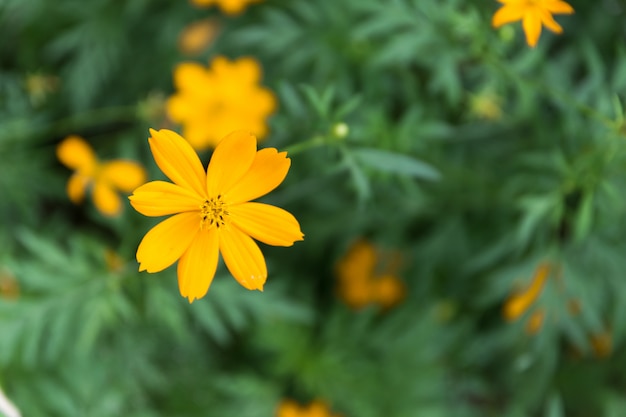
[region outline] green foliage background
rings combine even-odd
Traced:
[[[0,0],[0,273],[18,280],[19,298],[0,297],[0,385],[26,416],[179,416],[270,417],[283,397],[306,403],[320,397],[345,417],[531,416],[618,417],[626,415],[624,340],[626,336],[626,130],[623,105],[626,95],[626,3],[622,0],[570,1],[577,14],[556,17],[565,29],[560,37],[544,31],[536,49],[527,48],[519,23],[494,31],[490,23],[496,1],[426,0],[270,0],[250,6],[240,17],[223,16],[218,9],[198,9],[181,0]],[[263,200],[295,213],[307,237],[292,248],[263,247],[270,273],[264,293],[249,292],[235,283],[222,264],[207,296],[191,305],[178,294],[174,267],[157,274],[138,273],[134,255],[139,241],[154,222],[126,207],[121,218],[105,219],[91,205],[73,206],[64,194],[69,171],[56,160],[55,147],[68,133],[84,135],[103,159],[126,157],[143,162],[152,179],[161,178],[147,147],[148,127],[160,127],[159,100],[173,92],[172,69],[181,61],[206,62],[218,53],[229,57],[254,56],[264,67],[263,83],[275,92],[280,104],[264,146],[293,149],[291,170],[284,185]],[[374,307],[352,311],[336,296],[334,266],[353,241],[361,237],[404,253],[405,302],[387,311]],[[537,265],[546,260],[564,271],[560,282],[550,279],[538,303],[548,311],[545,323],[535,336],[523,331],[527,315],[512,324],[502,318],[502,304],[517,285],[528,285]],[[220,20],[221,35],[199,58],[184,57],[177,48],[178,35],[187,24],[210,15]],[[24,84],[31,74],[58,77],[58,90],[38,97]],[[591,336],[610,333],[613,347],[607,357],[593,353]],[[107,250],[114,250],[125,262],[112,270],[104,259]],[[567,305],[573,298],[581,304],[579,315],[568,314]],[[502,113],[481,114],[479,104],[486,102]],[[335,133],[338,122],[350,127],[346,138]]]

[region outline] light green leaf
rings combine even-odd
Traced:
[[[384,172],[399,174],[427,180],[435,181],[440,179],[440,173],[432,166],[422,161],[418,160],[406,155],[388,151],[370,148],[359,148],[352,151],[357,160],[366,166]]]

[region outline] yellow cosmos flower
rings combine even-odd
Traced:
[[[136,162],[121,160],[114,160],[101,163],[96,156],[90,145],[81,137],[73,135],[64,139],[57,147],[57,157],[64,165],[75,171],[68,181],[67,188],[68,197],[73,203],[78,204],[82,202],[87,188],[92,188],[92,198],[95,206],[104,216],[116,216],[121,212],[122,206],[120,198],[116,191],[127,192],[131,191],[146,181],[146,174],[144,168]]]
[[[543,290],[545,283],[551,271],[551,265],[547,263],[542,263],[537,268],[533,277],[531,284],[524,290],[511,295],[504,304],[503,313],[506,320],[511,321],[516,320],[526,312],[537,299]]]
[[[235,15],[241,13],[247,6],[249,4],[262,1],[260,0],[191,0],[193,4],[202,7],[207,7],[213,5],[218,5],[225,14]]]
[[[276,415],[278,417],[340,417],[339,415],[333,414],[327,405],[323,402],[319,400],[313,402],[307,406],[302,406],[291,400],[285,400],[278,407]]]
[[[206,172],[198,156],[186,140],[176,133],[165,129],[157,131],[151,129],[150,147],[157,165],[172,182],[153,181],[138,187],[130,197],[131,205],[139,212],[147,216],[174,215],[152,228],[141,241],[137,253],[140,271],[158,272],[178,261],[177,271],[180,294],[191,302],[206,295],[216,271],[219,253],[233,276],[241,285],[250,290],[262,290],[267,277],[266,263],[261,251],[252,238],[273,246],[289,246],[303,238],[298,221],[285,210],[269,205],[250,201],[269,193],[283,181],[290,167],[290,160],[284,151],[280,153],[274,148],[256,150],[256,139],[250,132],[239,130],[227,135],[215,149]]]
[[[205,19],[191,23],[179,34],[178,44],[179,50],[186,55],[197,55],[207,49],[209,45],[211,45],[217,36],[220,29],[219,22],[214,19]]]
[[[385,262],[387,257],[378,253],[376,249],[371,243],[364,241],[357,241],[350,249],[342,260],[337,264],[338,290],[339,296],[350,306],[356,309],[361,308],[373,303],[388,308],[398,304],[405,296],[406,288],[400,279],[393,274],[398,265],[392,265],[398,262]]]
[[[215,147],[221,138],[236,129],[243,128],[252,132],[259,138],[263,138],[268,130],[266,120],[276,109],[276,99],[271,91],[260,86],[261,68],[257,61],[251,58],[241,58],[235,61],[230,61],[223,57],[219,56],[213,59],[209,68],[195,63],[180,63],[174,71],[174,83],[178,91],[167,101],[167,112],[172,121],[182,124],[183,135],[196,150],[203,150],[209,147]]]
[[[497,28],[501,26],[521,19],[527,42],[529,46],[535,47],[541,34],[542,25],[546,27],[553,32],[558,34],[562,33],[562,27],[553,19],[552,14],[570,14],[574,13],[574,9],[567,3],[561,0],[497,0],[504,5],[493,15],[492,22],[493,27]]]

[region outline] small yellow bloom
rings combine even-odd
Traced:
[[[387,308],[397,304],[405,297],[406,289],[401,280],[394,275],[397,265],[393,265],[385,270],[380,266],[387,260],[385,256],[381,256],[373,245],[365,241],[357,241],[350,249],[346,255],[337,265],[338,289],[339,296],[351,307],[357,309],[375,303]],[[392,265],[398,262],[386,262]],[[382,269],[384,271],[376,271]]]
[[[529,46],[535,47],[540,36],[543,25],[553,32],[558,34],[562,33],[562,27],[553,19],[552,14],[570,14],[574,13],[574,9],[567,3],[561,0],[497,0],[504,5],[493,15],[492,22],[493,27],[497,28],[504,25],[521,19],[527,42]]]
[[[250,201],[269,193],[283,181],[290,167],[290,160],[284,151],[280,153],[274,148],[256,149],[256,139],[251,133],[241,130],[230,133],[216,147],[206,171],[197,155],[187,141],[173,131],[165,130],[156,131],[151,129],[149,142],[156,164],[172,182],[153,181],[138,187],[130,197],[131,205],[139,212],[147,216],[173,215],[152,228],[141,241],[137,253],[140,271],[158,272],[178,261],[177,273],[180,293],[192,302],[206,294],[216,271],[219,253],[233,276],[241,285],[250,290],[262,290],[267,277],[265,259],[253,238],[269,245],[288,246],[304,238],[298,222],[289,212],[274,206]]]
[[[185,27],[179,36],[178,43],[179,50],[184,54],[189,55],[198,55],[209,47],[216,38],[219,32],[219,24],[217,20],[213,19],[204,19],[192,23]]]
[[[207,7],[213,5],[218,5],[225,14],[233,15],[240,14],[246,8],[248,4],[263,1],[261,0],[190,0],[194,5],[202,7]]]
[[[550,264],[546,263],[542,263],[537,267],[531,284],[524,290],[511,295],[504,304],[503,313],[506,320],[511,321],[516,320],[527,311],[540,295],[544,287],[546,280],[550,274],[551,270]]]
[[[129,192],[146,181],[146,174],[144,168],[136,162],[121,160],[114,160],[101,163],[97,158],[91,146],[81,137],[73,135],[65,138],[57,147],[57,157],[64,165],[75,171],[68,181],[67,188],[68,197],[73,203],[78,204],[82,202],[87,188],[92,188],[92,198],[95,206],[104,216],[116,216],[121,212],[122,206],[120,198],[116,191]]]
[[[307,406],[302,406],[291,400],[284,400],[279,406],[277,410],[276,417],[340,417],[340,416],[332,413],[327,404],[319,400],[313,402]]]
[[[174,72],[174,81],[177,91],[167,102],[167,111],[172,121],[182,124],[183,135],[196,150],[203,150],[209,147],[215,147],[221,139],[234,130],[243,128],[252,132],[259,138],[263,138],[268,130],[266,120],[276,109],[276,100],[274,94],[269,90],[259,86],[261,75],[261,68],[257,61],[251,58],[241,58],[234,61],[219,56],[213,59],[209,68],[190,62],[178,64]]]
[[[486,91],[471,97],[470,102],[470,112],[478,118],[490,121],[495,121],[502,118],[502,98],[492,92]]]
[[[526,323],[526,331],[529,335],[533,335],[539,332],[545,320],[546,312],[544,308],[538,308],[530,317]]]
[[[12,300],[19,298],[20,292],[20,288],[19,284],[17,280],[13,274],[7,270],[0,270],[0,297],[5,299]]]
[[[117,273],[121,272],[124,268],[125,263],[123,258],[116,252],[111,249],[107,248],[104,253],[104,257],[106,266],[109,271]]]
[[[612,334],[608,331],[605,331],[595,334],[590,337],[590,341],[593,353],[597,358],[605,358],[611,355],[613,348],[613,341]]]
[[[29,74],[25,80],[25,86],[32,104],[36,106],[42,104],[47,98],[51,94],[57,91],[59,87],[60,81],[57,76],[40,74]]]

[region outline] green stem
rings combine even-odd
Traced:
[[[311,148],[317,147],[323,145],[327,142],[326,138],[322,136],[315,136],[311,138],[302,142],[297,143],[289,146],[281,150],[287,152],[288,156],[292,156],[298,153],[302,152]]]

